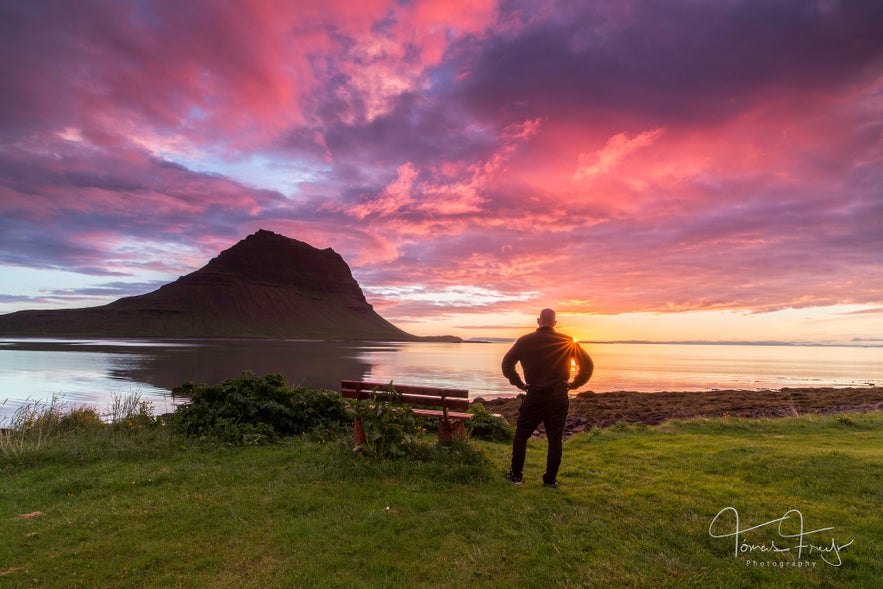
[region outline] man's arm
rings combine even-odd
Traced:
[[[501,366],[503,375],[505,376],[512,385],[522,390],[526,389],[526,386],[516,369],[516,365],[519,360],[517,348],[517,343],[504,355]]]
[[[573,357],[578,367],[578,372],[573,381],[569,384],[569,388],[576,389],[582,386],[588,382],[592,375],[594,370],[594,364],[588,353],[583,350],[579,344],[575,342],[573,345],[574,349]]]

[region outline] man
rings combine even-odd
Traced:
[[[594,370],[593,360],[573,338],[555,331],[557,323],[555,310],[543,308],[537,320],[538,327],[535,332],[520,337],[502,359],[502,372],[512,385],[526,392],[520,408],[513,445],[511,468],[506,478],[516,484],[522,484],[522,474],[528,440],[540,422],[544,423],[548,442],[547,463],[543,480],[545,487],[558,488],[557,473],[561,462],[563,431],[569,406],[568,390],[578,388],[588,382]],[[579,370],[574,379],[570,382],[572,360]],[[524,381],[515,369],[519,361],[524,375]]]

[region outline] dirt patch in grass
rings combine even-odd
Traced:
[[[671,419],[733,417],[760,418],[795,416],[805,414],[822,414],[877,411],[883,410],[883,387],[843,388],[820,388],[785,388],[777,390],[713,390],[702,392],[672,392],[642,393],[623,391],[604,393],[582,392],[572,398],[565,432],[566,436],[595,427],[606,428],[618,423],[639,423],[655,425]],[[479,399],[487,409],[502,415],[512,424],[516,422],[521,398],[501,398],[484,401]]]

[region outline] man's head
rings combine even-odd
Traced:
[[[557,323],[555,310],[548,308],[541,311],[539,316],[537,320],[538,326],[543,327],[554,327]]]

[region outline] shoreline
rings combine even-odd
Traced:
[[[586,391],[571,397],[564,437],[595,428],[608,428],[618,423],[656,425],[672,420],[731,417],[754,418],[792,417],[807,414],[862,413],[883,410],[883,387],[815,387],[785,388],[774,390],[712,390],[705,392],[666,391],[651,393],[624,391],[597,393]],[[502,415],[511,424],[515,424],[521,402],[519,397],[484,399],[479,398],[472,402],[481,402],[488,410]],[[537,437],[545,436],[540,432]]]

